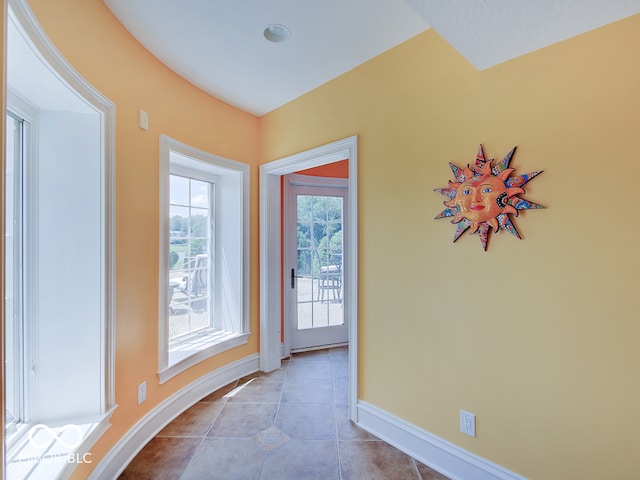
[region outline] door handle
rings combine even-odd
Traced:
[[[293,267],[291,270],[291,289],[294,289],[295,287],[295,278],[296,278],[295,274],[295,270]]]

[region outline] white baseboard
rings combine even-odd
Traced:
[[[107,454],[90,474],[89,480],[111,480],[118,477],[136,455],[158,432],[179,415],[206,396],[224,386],[236,380],[259,370],[260,354],[255,354],[224,366],[203,376],[177,392],[162,402],[149,412],[133,426]]]
[[[357,406],[358,420],[358,426],[453,480],[526,480],[525,478],[500,466],[480,457],[380,409],[363,401],[359,401]]]

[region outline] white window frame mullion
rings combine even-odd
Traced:
[[[209,210],[210,212],[208,256],[208,277],[207,275],[209,302],[208,304],[209,312],[209,327],[213,329],[219,329],[220,323],[216,313],[217,295],[218,282],[216,282],[216,268],[219,251],[218,246],[219,243],[216,234],[218,230],[216,224],[218,217],[216,207],[218,204],[216,196],[217,194],[216,182],[210,180],[209,185]]]

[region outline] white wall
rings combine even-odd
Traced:
[[[38,380],[36,395],[40,398],[38,416],[47,420],[99,414],[101,371],[101,264],[102,260],[101,179],[100,121],[99,115],[49,111],[41,111],[39,128],[38,191],[38,261],[37,266]]]
[[[216,273],[215,278],[222,280],[216,283],[217,294],[216,298],[220,300],[215,306],[215,318],[221,321],[220,328],[227,330],[234,330],[233,325],[243,314],[243,206],[242,173],[236,172],[225,172],[218,175],[216,206],[216,224],[219,230],[218,243],[216,247]]]

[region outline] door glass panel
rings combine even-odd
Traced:
[[[343,302],[343,197],[308,195],[297,195],[297,273],[297,326],[298,330],[344,325]]]

